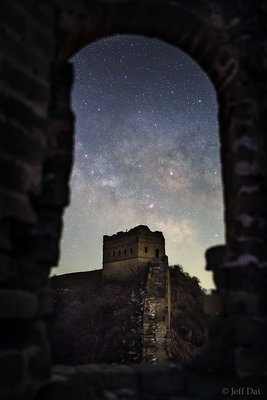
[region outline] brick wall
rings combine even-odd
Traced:
[[[129,280],[138,278],[143,279],[146,272],[148,262],[153,259],[165,256],[165,240],[161,232],[153,232],[146,226],[139,225],[127,232],[119,232],[111,236],[105,235],[103,239],[103,274],[104,280]]]
[[[266,74],[267,64],[266,17],[267,9],[265,1],[227,2],[220,0],[202,0],[140,1],[120,0],[84,1],[56,0],[52,2],[8,0],[1,0],[0,34],[0,123],[2,130],[0,141],[0,303],[1,332],[0,371],[1,398],[15,398],[15,393],[30,396],[38,386],[49,378],[50,370],[49,352],[45,329],[44,318],[49,312],[49,294],[46,288],[48,274],[51,266],[57,263],[59,253],[58,249],[63,208],[68,204],[68,183],[72,162],[73,140],[73,117],[70,107],[70,92],[73,79],[69,57],[84,46],[97,39],[115,33],[143,34],[162,39],[182,49],[194,58],[209,76],[215,87],[218,99],[226,231],[226,242],[223,248],[207,251],[208,268],[212,270],[218,291],[216,305],[219,315],[211,325],[209,346],[200,361],[191,366],[193,372],[187,380],[191,382],[191,395],[205,393],[204,384],[214,379],[218,387],[222,386],[231,365],[231,375],[239,384],[246,377],[253,382],[266,374],[266,343],[264,339],[266,320],[266,297],[265,293],[267,260],[266,251],[267,221],[266,208]],[[199,370],[214,374],[200,378]]]
[[[50,72],[54,48],[53,15],[52,5],[45,5],[29,0],[24,2],[12,1],[1,1],[0,27],[1,31],[0,71],[0,102],[1,106],[0,117],[1,132],[0,139],[0,233],[0,276],[0,317],[1,321],[0,380],[0,398],[13,398],[17,395],[32,394],[50,375],[50,364],[49,347],[46,337],[45,325],[42,319],[49,311],[49,296],[46,286],[47,277],[50,265],[43,262],[46,250],[39,247],[39,240],[44,234],[39,227],[39,213],[38,206],[43,183],[43,164],[47,154],[47,119],[50,100]]]

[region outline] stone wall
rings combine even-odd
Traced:
[[[104,236],[103,241],[103,268],[108,263],[125,260],[133,259],[138,257],[138,234],[131,234],[129,235],[125,234],[118,237],[115,234],[115,237]]]
[[[0,397],[13,399],[27,392],[30,399],[32,393],[50,377],[51,363],[44,319],[50,311],[48,291],[46,285],[50,268],[55,261],[59,241],[47,224],[49,211],[44,208],[42,195],[45,182],[43,167],[49,150],[48,141],[48,120],[51,97],[51,64],[54,54],[55,39],[54,30],[54,11],[52,3],[37,2],[29,0],[24,2],[3,0],[1,4],[0,23],[1,31],[0,42],[0,122],[1,126],[0,145],[0,300],[1,337],[0,362]]]
[[[110,263],[105,263],[103,270],[103,278],[104,282],[117,281],[125,281],[125,282],[133,280],[144,280],[145,282],[147,270],[148,260],[147,258],[134,258],[128,260],[112,262]]]
[[[266,118],[267,112],[266,89],[267,50],[266,31],[267,6],[264,0],[233,1],[215,0],[90,0],[55,0],[51,2],[30,0],[1,0],[0,103],[1,144],[0,157],[0,262],[0,307],[1,329],[0,370],[1,398],[14,399],[20,395],[30,399],[35,390],[49,379],[51,370],[44,322],[49,310],[49,295],[46,288],[48,274],[51,267],[57,264],[63,211],[68,202],[69,180],[73,150],[73,117],[70,107],[70,95],[73,76],[69,58],[84,46],[99,38],[118,33],[142,34],[164,40],[186,52],[196,60],[211,79],[217,93],[219,116],[226,233],[225,247],[207,252],[207,267],[213,271],[217,292],[215,298],[207,305],[207,309],[217,309],[218,314],[211,324],[209,345],[198,362],[191,366],[191,373],[184,379],[175,369],[175,375],[184,388],[175,392],[190,396],[220,398],[218,394],[226,384],[238,387],[247,383],[264,386],[263,380],[266,375],[266,277],[267,273],[266,142]],[[163,376],[171,377],[171,372],[158,371],[154,374],[149,372],[146,381],[152,391]]]
[[[159,258],[165,256],[165,240],[162,232],[153,232],[146,226],[140,225],[127,232],[119,232],[111,236],[105,235],[103,239],[103,276],[105,281],[112,280],[123,280],[140,278],[142,279],[146,273],[148,262],[156,257]]]
[[[143,329],[143,361],[146,363],[151,363],[158,364],[167,363],[169,359],[168,348],[169,318],[168,305],[169,307],[168,298],[169,283],[168,276],[168,261],[167,257],[164,257],[160,260],[155,260],[150,263],[148,271],[144,306]]]

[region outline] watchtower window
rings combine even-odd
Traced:
[[[130,253],[132,254],[133,253],[133,249],[131,247],[130,249]]]
[[[121,251],[120,249],[118,253],[119,255],[120,257],[121,255]]]
[[[145,248],[145,253],[149,252],[148,251],[148,248],[146,246]]]
[[[127,253],[127,249],[124,249],[124,255],[128,254]]]
[[[113,257],[115,257],[115,251],[113,251]]]
[[[155,257],[158,258],[159,258],[159,249],[156,249],[155,252]]]

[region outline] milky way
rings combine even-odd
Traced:
[[[204,271],[204,253],[206,248],[224,242],[223,213],[216,96],[213,86],[204,72],[190,57],[178,49],[158,40],[134,36],[115,36],[90,44],[72,58],[75,69],[75,81],[72,98],[72,106],[76,116],[76,131],[75,160],[71,182],[71,204],[65,213],[60,266],[55,272],[62,273],[100,268],[102,264],[102,236],[131,228],[139,224],[146,224],[153,230],[162,230],[166,240],[166,248],[170,264],[179,263],[190,273],[199,277],[203,286],[212,287],[210,274]]]

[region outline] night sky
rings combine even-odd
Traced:
[[[189,274],[198,276],[205,288],[213,287],[211,274],[204,271],[204,252],[208,247],[224,242],[223,210],[220,166],[216,93],[207,76],[194,60],[180,50],[159,40],[135,36],[115,36],[95,42],[83,49],[72,58],[75,68],[75,81],[72,98],[72,106],[76,116],[75,130],[76,135],[75,160],[71,182],[71,204],[65,212],[60,267],[54,271],[58,274],[102,268],[102,235],[128,230],[139,224],[148,225],[150,229],[163,231],[166,241],[166,252],[169,257],[169,264],[180,263]]]

